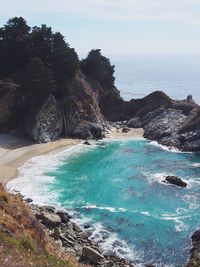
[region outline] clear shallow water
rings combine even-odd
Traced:
[[[43,204],[52,204],[66,208],[75,215],[75,220],[83,225],[87,223],[91,225],[89,231],[93,232],[92,238],[100,243],[105,250],[111,250],[125,257],[129,257],[142,267],[144,263],[153,263],[163,267],[167,266],[180,267],[187,261],[191,244],[190,236],[200,224],[200,215],[199,211],[200,201],[200,157],[194,154],[169,152],[145,140],[135,140],[133,141],[118,141],[100,142],[91,147],[78,146],[70,151],[65,151],[47,156],[40,156],[31,161],[20,170],[20,177],[10,182],[7,188],[20,190],[24,194],[33,198],[36,203]],[[183,189],[170,185],[162,184],[164,175],[177,175],[188,181],[189,185],[187,189]]]
[[[175,99],[185,99],[187,95],[192,94],[197,103],[200,104],[200,56],[155,56],[141,56],[131,56],[128,58],[123,57],[119,58],[112,57],[111,61],[115,65],[116,87],[120,90],[123,97],[128,100],[132,98],[138,98],[143,97],[156,90],[162,90],[171,97]]]

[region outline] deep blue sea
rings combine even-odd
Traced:
[[[168,94],[171,97],[175,99],[185,99],[187,95],[192,94],[194,99],[198,103],[200,104],[200,56],[185,56],[181,55],[161,56],[141,56],[119,57],[111,57],[111,61],[115,66],[116,85],[120,90],[122,95],[126,100],[143,97],[155,90],[161,90]]]
[[[18,190],[23,194],[34,199],[34,203],[53,205],[67,210],[74,216],[74,220],[82,226],[87,225],[87,229],[91,234],[91,239],[99,243],[105,252],[112,251],[121,256],[132,260],[136,266],[143,266],[147,263],[162,267],[181,267],[188,259],[191,246],[190,236],[200,225],[200,155],[190,153],[181,153],[177,151],[169,151],[156,143],[143,139],[136,140],[100,141],[90,146],[79,145],[73,148],[43,156],[36,157],[26,163],[20,170],[18,179],[13,180],[8,184],[8,188]],[[188,187],[185,189],[163,183],[165,175],[176,175],[188,182]]]

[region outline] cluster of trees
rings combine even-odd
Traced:
[[[86,59],[82,60],[81,65],[82,70],[86,75],[87,76],[91,77],[96,80],[97,80],[104,86],[110,86],[114,85],[115,78],[113,77],[115,69],[114,71],[115,66],[111,64],[109,59],[101,55],[101,51],[100,49],[96,49],[90,51]]]
[[[21,17],[15,17],[8,20],[7,24],[0,28],[0,79],[9,78],[22,85],[21,87],[24,94],[31,95],[41,96],[52,92],[56,97],[61,98],[68,94],[70,81],[71,81],[77,71],[81,69],[85,75],[100,82],[104,86],[110,86],[114,84],[114,66],[111,65],[109,59],[101,55],[101,51],[99,49],[93,50],[88,54],[88,57],[80,62],[78,56],[73,48],[70,47],[62,34],[58,32],[54,33],[51,28],[41,24],[41,28],[36,26],[32,28],[28,26],[26,20]]]

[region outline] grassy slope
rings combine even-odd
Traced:
[[[36,267],[76,267],[83,266],[78,263],[69,255],[65,253],[59,248],[55,244],[52,239],[48,236],[43,227],[36,219],[28,206],[22,200],[20,196],[15,196],[7,193],[0,184],[0,266],[3,267],[27,267],[31,266]]]

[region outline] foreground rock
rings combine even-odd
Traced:
[[[187,183],[180,178],[176,176],[167,176],[163,182],[175,185],[181,187],[185,187],[183,188],[187,187]]]
[[[99,252],[92,248],[88,247],[83,247],[82,254],[82,261],[97,265],[98,264],[104,261],[102,260],[106,260],[105,259]]]
[[[191,256],[189,261],[187,265],[185,266],[188,267],[199,267],[200,265],[200,230],[198,230],[191,236],[192,240],[193,248],[191,250]]]
[[[66,212],[61,210],[57,211],[52,207],[45,206],[41,207],[31,204],[31,207],[34,213],[39,220],[44,226],[49,235],[53,238],[56,243],[64,252],[68,252],[76,257],[79,262],[89,264],[93,266],[99,266],[106,267],[111,266],[122,267],[127,266],[125,267],[134,266],[131,262],[121,259],[114,254],[110,253],[104,255],[101,249],[97,244],[90,240],[90,236],[93,234],[88,230],[88,226],[85,227],[86,231],[83,231],[78,225],[71,221],[71,216]]]
[[[50,237],[42,224],[36,218],[31,210],[29,205],[23,200],[20,194],[16,195],[7,193],[0,183],[0,267],[36,267],[40,267],[49,266],[47,267],[63,266],[84,267],[77,260],[68,253],[61,250],[56,244],[54,240]]]

